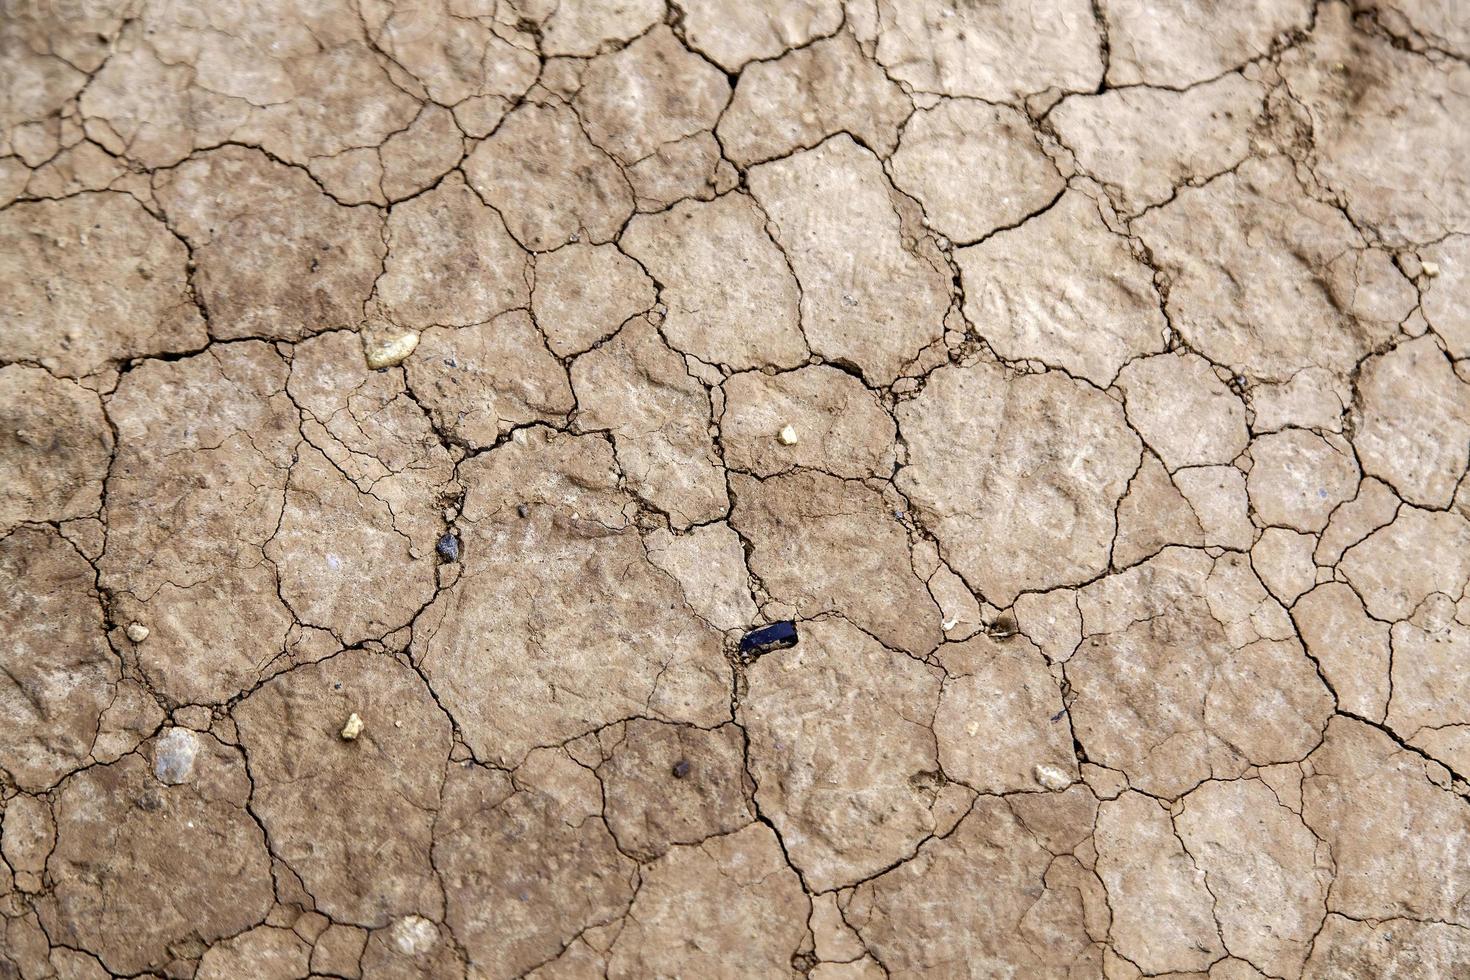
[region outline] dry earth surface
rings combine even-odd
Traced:
[[[347,0],[11,0],[0,32],[0,978],[877,978],[1470,978],[1470,4],[1453,0]],[[764,653],[740,648],[748,629],[794,619],[800,643]]]

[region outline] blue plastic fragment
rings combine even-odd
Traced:
[[[436,549],[439,555],[447,562],[453,562],[458,560],[460,546],[458,538],[453,533],[446,533],[437,542]]]
[[[758,628],[747,633],[740,642],[741,653],[752,652],[766,653],[775,650],[788,648],[796,645],[798,641],[795,623],[791,621],[782,621]]]

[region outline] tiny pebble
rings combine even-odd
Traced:
[[[188,781],[192,774],[200,742],[193,731],[175,726],[157,740],[154,751],[154,772],[157,779],[168,785],[178,785]]]
[[[460,547],[460,543],[457,537],[452,533],[446,533],[437,542],[436,549],[439,555],[447,562],[454,562],[458,560]]]
[[[949,632],[957,625],[958,619],[953,617],[945,620],[942,624],[942,628],[944,632]]]
[[[798,443],[798,435],[794,427],[788,424],[783,427],[778,434],[778,440],[781,444],[789,446]]]
[[[147,639],[150,634],[149,628],[136,621],[128,625],[125,632],[129,640],[135,643],[140,643]]]
[[[1438,276],[1440,271],[1440,267],[1437,263],[1430,261],[1425,261],[1421,263],[1423,273],[1430,278]]]
[[[520,518],[524,518],[528,517],[530,510],[528,505],[524,503],[517,505],[517,513]]]
[[[675,778],[680,779],[686,778],[690,771],[690,764],[687,760],[681,759],[676,762],[672,768],[672,773]]]
[[[348,741],[352,741],[358,738],[364,727],[364,722],[358,714],[353,711],[349,716],[340,733],[342,739]]]
[[[418,334],[410,331],[383,342],[366,346],[365,353],[366,362],[369,369],[376,370],[401,363],[415,350],[419,342]]]
[[[1056,767],[1039,763],[1035,768],[1035,777],[1038,783],[1049,790],[1058,791],[1065,789],[1070,786],[1073,780],[1067,773]]]

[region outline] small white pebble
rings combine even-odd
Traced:
[[[403,724],[401,720],[395,720],[394,724],[396,728],[402,729]]]
[[[353,712],[349,716],[340,733],[342,740],[352,741],[358,738],[364,727],[364,723],[361,717],[357,713]]]
[[[431,951],[437,945],[438,930],[432,921],[417,915],[409,915],[397,920],[391,929],[391,933],[396,946],[405,955],[414,956]]]
[[[1431,261],[1423,261],[1421,265],[1424,275],[1432,278],[1438,276],[1440,272],[1439,264]]]
[[[945,620],[942,624],[942,628],[944,632],[948,632],[954,629],[958,622],[957,618],[952,617]]]
[[[149,628],[138,622],[133,622],[128,625],[125,631],[129,640],[135,643],[140,643],[147,639],[150,634]]]
[[[1066,789],[1073,781],[1067,773],[1056,767],[1039,763],[1035,768],[1035,778],[1046,790],[1059,791]]]
[[[419,342],[419,334],[410,331],[380,343],[368,345],[365,342],[365,357],[368,368],[374,370],[399,364],[415,350]]]
[[[154,772],[157,779],[168,785],[178,785],[190,780],[199,747],[198,737],[189,729],[174,727],[158,738],[154,747]]]
[[[781,429],[778,434],[778,440],[781,444],[789,446],[794,445],[798,442],[798,435],[794,427],[788,424]]]

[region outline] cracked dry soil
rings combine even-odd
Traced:
[[[1470,970],[1470,4],[1451,0],[273,0],[15,0],[0,28],[0,978],[877,978],[1466,978]],[[748,629],[792,619],[801,642],[761,655],[740,649]]]

